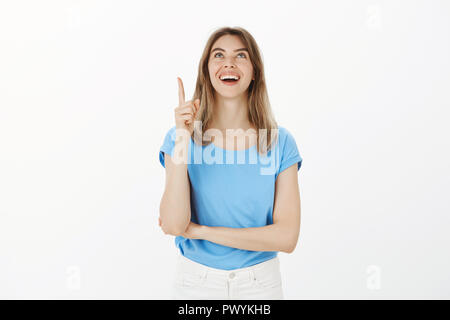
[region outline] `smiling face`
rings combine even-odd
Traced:
[[[229,98],[237,97],[246,92],[253,78],[253,67],[249,55],[245,46],[239,37],[234,35],[224,35],[218,39],[213,45],[210,54],[208,65],[209,75],[213,86],[217,94]],[[230,80],[222,80],[227,78]]]

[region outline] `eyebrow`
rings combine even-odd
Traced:
[[[215,48],[210,52],[213,53],[215,51],[224,51],[225,53],[225,50],[221,48]],[[248,53],[248,49],[246,48],[242,48],[234,50],[234,52],[241,51],[247,51]]]

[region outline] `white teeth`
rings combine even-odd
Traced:
[[[230,79],[238,80],[240,79],[236,76],[230,75],[225,75],[220,77],[221,80]]]

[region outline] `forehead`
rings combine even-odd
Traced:
[[[239,36],[233,35],[225,35],[216,40],[211,49],[212,50],[217,47],[223,48],[223,49],[232,51],[232,50],[241,48],[245,47],[244,43],[242,41]]]

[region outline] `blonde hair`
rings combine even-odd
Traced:
[[[242,27],[222,27],[213,32],[208,39],[199,63],[197,80],[195,89],[192,100],[199,99],[201,104],[196,116],[195,121],[201,121],[202,128],[195,127],[191,137],[197,144],[203,146],[208,145],[213,141],[207,140],[205,142],[204,136],[200,133],[205,131],[212,119],[214,99],[214,90],[209,75],[208,64],[211,50],[214,43],[221,37],[225,35],[234,35],[238,36],[247,48],[249,56],[253,66],[254,79],[250,84],[248,88],[248,117],[250,122],[256,127],[257,138],[257,151],[264,153],[271,149],[278,136],[278,126],[272,112],[267,91],[263,63],[259,49],[256,42],[250,33]],[[267,134],[260,137],[260,129]],[[202,137],[201,141],[197,141],[197,136]]]

